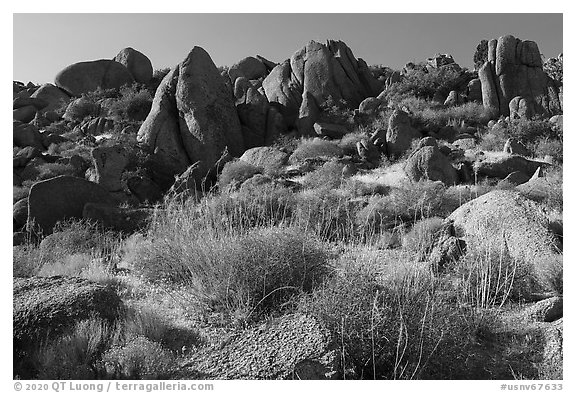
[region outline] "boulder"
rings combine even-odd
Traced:
[[[339,358],[338,347],[332,339],[328,330],[321,326],[315,318],[299,314],[280,317],[232,336],[219,347],[210,347],[196,351],[188,363],[184,365],[184,375],[186,379],[316,379],[335,379],[338,375],[338,364]]]
[[[346,127],[338,124],[323,123],[325,122],[320,123],[316,122],[313,127],[316,134],[320,137],[325,137],[333,139],[341,139],[348,131]]]
[[[17,232],[24,228],[26,224],[28,215],[28,198],[23,198],[15,203],[13,206],[13,219],[14,227],[12,231]]]
[[[467,98],[469,102],[475,102],[482,103],[482,85],[480,79],[476,78],[477,79],[473,79],[468,83],[467,90]]]
[[[18,121],[25,123],[28,123],[34,119],[36,115],[37,109],[32,105],[27,105],[13,110],[13,120]]]
[[[530,156],[531,154],[529,150],[520,142],[515,139],[511,138],[509,138],[505,143],[503,150],[506,153],[516,155],[526,156]]]
[[[551,290],[548,276],[548,272],[559,256],[559,248],[555,235],[550,226],[548,217],[542,209],[532,201],[524,197],[516,191],[506,190],[495,190],[481,196],[466,203],[454,211],[447,219],[453,223],[456,238],[464,239],[469,250],[472,243],[482,253],[488,253],[496,258],[509,257],[516,263],[519,274],[529,274],[535,280],[527,279],[522,280],[524,296],[536,295]]]
[[[97,184],[83,179],[69,176],[59,176],[36,183],[31,187],[28,199],[28,226],[31,231],[35,227],[41,230],[44,235],[50,234],[55,224],[59,221],[71,218],[82,218],[83,209],[85,204],[90,202],[97,203],[101,203],[113,205],[115,201],[108,191]]]
[[[26,97],[17,97],[17,98],[13,100],[13,109],[17,109],[23,107],[31,105],[37,110],[35,111],[39,111],[43,109],[48,106],[48,102],[40,98]]]
[[[147,147],[151,156],[147,162],[151,170],[152,179],[165,189],[171,186],[174,180],[174,175],[181,173],[190,165],[190,160],[181,142],[178,110],[176,106],[176,87],[180,70],[178,65],[168,73],[157,88],[150,112],[138,131],[137,138],[138,142]]]
[[[81,97],[74,100],[70,101],[63,115],[63,119],[70,121],[81,121],[87,117],[96,117],[101,115],[102,109],[98,103],[94,103],[93,101],[86,97]]]
[[[201,184],[203,179],[227,149],[234,156],[240,156],[244,151],[244,144],[241,126],[233,100],[223,78],[206,51],[199,47],[194,47],[185,60],[166,75],[156,92],[151,111],[139,130],[137,140],[145,146],[151,155],[148,163],[155,181],[163,188],[168,188],[173,182],[174,176],[183,172],[192,163],[198,163],[195,173],[197,184]]]
[[[192,162],[199,162],[198,169],[195,173],[200,181],[221,156],[226,147],[232,156],[238,157],[245,151],[239,119],[232,99],[217,69],[209,55],[205,50],[199,47],[194,47],[187,57],[180,65],[180,72],[176,90],[176,104],[180,117],[180,133],[185,151]]]
[[[30,97],[40,99],[46,102],[48,105],[40,110],[43,114],[44,113],[60,109],[70,101],[70,96],[62,90],[52,84],[48,83],[43,85],[34,92]]]
[[[79,128],[84,135],[93,135],[91,136],[101,135],[111,131],[114,129],[114,121],[103,117],[97,117],[99,118],[90,119],[80,125]]]
[[[376,113],[381,110],[385,109],[387,106],[387,102],[383,99],[378,98],[374,97],[368,97],[361,102],[358,108],[359,112],[368,115]]]
[[[530,179],[530,177],[524,173],[519,171],[515,171],[515,172],[510,173],[507,177],[502,180],[501,183],[504,182],[516,186],[526,182]]]
[[[145,229],[154,213],[155,210],[150,208],[137,208],[139,209],[114,207],[106,204],[88,203],[84,205],[83,214],[83,218],[95,221],[105,228],[127,233],[131,233]]]
[[[504,153],[499,154],[487,155],[481,156],[480,160],[474,163],[474,169],[477,173],[479,175],[503,179],[513,172],[519,171],[531,177],[537,169],[545,163],[530,160],[518,155],[512,155]]]
[[[25,167],[28,162],[37,157],[41,156],[41,151],[36,147],[31,146],[27,146],[16,153],[13,158],[13,168],[21,167]]]
[[[389,155],[394,156],[398,156],[409,150],[413,139],[421,138],[421,133],[412,127],[409,115],[405,112],[401,110],[394,110],[389,119],[386,136],[387,150]]]
[[[551,198],[553,198],[562,192],[561,187],[559,190],[558,184],[553,183],[548,179],[544,177],[537,177],[533,176],[529,181],[519,184],[516,188],[523,196],[536,202],[541,202]]]
[[[455,185],[458,181],[458,176],[456,170],[451,164],[450,160],[443,154],[442,154],[437,146],[423,146],[412,153],[406,161],[404,168],[405,173],[410,180],[416,182],[422,180],[440,181],[448,186]]]
[[[445,99],[444,104],[446,106],[457,106],[463,104],[464,100],[462,96],[461,96],[459,92],[453,90],[447,95],[449,96]]]
[[[63,69],[56,75],[54,84],[71,96],[79,96],[85,93],[97,90],[98,88],[107,89],[119,88],[124,85],[130,85],[135,81],[129,70],[123,65],[113,60],[97,60],[95,61],[80,62],[71,65]]]
[[[287,164],[289,156],[288,154],[274,147],[257,147],[246,150],[239,159],[256,167],[263,168],[266,173],[277,171],[285,165]]]
[[[142,203],[149,203],[153,204],[162,200],[163,196],[162,191],[158,185],[153,181],[147,177],[134,176],[127,179],[127,186],[131,193]]]
[[[70,330],[79,322],[95,316],[111,322],[117,318],[121,303],[120,299],[112,287],[92,282],[80,278],[55,276],[51,277],[13,278],[13,329],[14,375],[26,379],[34,377],[35,365],[30,364],[30,352],[38,350],[42,344],[54,339]]]
[[[305,134],[310,133],[312,125],[318,120],[319,113],[314,113],[313,108],[322,108],[341,101],[350,109],[357,108],[365,98],[376,95],[381,91],[378,82],[374,79],[364,61],[355,58],[349,47],[341,41],[328,40],[325,45],[312,40],[304,47],[294,53],[290,59],[274,68],[262,83],[266,96],[270,102],[279,103],[280,111],[286,120],[288,127],[297,126],[301,133]],[[296,122],[304,116],[308,119],[304,122]],[[307,128],[301,131],[301,127]]]
[[[262,78],[266,76],[268,71],[266,65],[260,60],[254,57],[246,57],[230,67],[228,71],[228,75],[232,83],[239,77],[243,77],[249,80]]]
[[[136,82],[144,84],[148,83],[152,79],[153,71],[152,63],[148,57],[142,53],[130,47],[122,49],[115,57],[114,60],[126,67]]]
[[[518,102],[513,104],[513,108],[519,108],[527,114],[533,110],[533,114],[549,116],[562,112],[561,93],[559,85],[543,71],[542,62],[539,49],[536,43],[532,41],[523,41],[510,35],[506,35],[488,43],[488,59],[479,70],[479,77],[481,81],[483,104],[486,108],[492,110],[496,116],[510,116],[510,103],[517,96],[523,97],[526,101],[522,104]]]
[[[531,119],[534,115],[534,106],[530,100],[520,96],[516,96],[509,103],[509,109],[510,119]]]
[[[529,320],[539,322],[553,322],[563,317],[563,297],[559,296],[555,296],[550,298],[544,299],[533,304],[528,307],[523,311],[526,315]]]
[[[92,149],[91,154],[95,168],[95,178],[92,180],[108,191],[113,192],[122,190],[121,176],[129,160],[128,153],[123,147],[116,145],[117,146],[99,147]]]
[[[29,124],[25,124],[17,121],[13,121],[13,145],[20,147],[26,147],[28,146],[33,147],[39,150],[44,150],[44,148],[41,135],[38,130],[34,125]]]

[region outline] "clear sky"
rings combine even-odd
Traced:
[[[421,61],[436,53],[450,53],[460,65],[471,68],[475,49],[480,40],[511,34],[521,39],[536,41],[545,57],[553,57],[563,51],[563,14],[373,14],[13,14],[13,79],[25,82],[32,81],[37,83],[52,82],[58,71],[75,62],[114,57],[122,48],[130,46],[146,54],[156,69],[173,66],[185,58],[189,50],[197,44],[208,51],[216,65],[230,65],[247,56],[259,54],[275,62],[284,61],[310,40],[340,39],[347,43],[357,58],[361,57],[369,64],[380,64],[399,69],[408,61]]]

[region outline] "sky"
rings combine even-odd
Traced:
[[[124,47],[133,47],[149,57],[155,69],[170,67],[182,61],[193,46],[201,46],[209,53],[216,65],[231,65],[245,57],[258,54],[276,62],[285,60],[311,40],[324,42],[328,39],[341,39],[351,48],[355,56],[363,59],[369,64],[380,64],[398,69],[408,62],[422,61],[436,53],[449,53],[462,66],[471,68],[474,51],[479,41],[510,34],[522,39],[536,41],[545,57],[554,57],[563,51],[563,14],[391,14],[377,13],[355,14],[240,14],[106,14],[87,13],[81,14],[21,14],[13,14],[13,80],[40,83],[53,82],[55,75],[63,68],[76,62],[101,59],[111,59]]]

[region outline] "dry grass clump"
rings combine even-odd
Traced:
[[[371,260],[370,256],[346,255],[341,262],[341,271],[321,287],[301,301],[300,309],[321,319],[332,332],[342,351],[342,373],[350,378],[369,379],[387,379],[454,378],[464,373],[462,362],[466,356],[467,332],[458,315],[458,310],[443,300],[430,273],[409,265],[402,261],[389,261]]]
[[[321,188],[330,189],[339,188],[344,181],[343,170],[345,168],[345,164],[334,160],[325,163],[320,167],[308,174],[307,174],[302,183],[306,188],[317,189]]]
[[[264,170],[241,160],[235,160],[225,164],[218,179],[218,186],[220,190],[225,190],[229,186],[233,187],[238,186],[248,179],[257,174],[262,174]]]
[[[307,159],[311,159],[323,157],[332,158],[343,157],[343,150],[334,143],[329,141],[317,138],[312,139],[301,139],[297,147],[292,154],[289,159],[291,163],[295,163],[302,162]]]
[[[402,244],[405,249],[412,251],[416,253],[424,249],[427,245],[431,244],[434,238],[434,234],[442,227],[444,219],[438,217],[432,217],[428,218],[425,218],[414,223],[409,232],[404,235],[402,239]]]
[[[305,232],[311,232],[323,239],[330,241],[351,241],[357,237],[354,219],[356,214],[356,210],[349,202],[348,197],[333,190],[319,188],[314,190],[307,190],[298,194],[296,197],[297,204],[295,210],[294,222]]]
[[[245,228],[224,227],[212,217],[202,216],[198,219],[184,209],[157,217],[146,239],[135,245],[128,262],[142,275],[152,281],[166,280],[184,285],[191,290],[195,301],[204,308],[221,311],[234,316],[240,320],[250,320],[259,314],[279,307],[292,296],[310,290],[320,282],[325,274],[329,255],[310,235],[291,228],[281,227],[267,227]]]

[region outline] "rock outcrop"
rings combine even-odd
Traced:
[[[329,332],[315,319],[304,315],[296,314],[281,317],[246,331],[233,337],[218,348],[211,347],[197,352],[185,367],[184,376],[188,379],[334,379],[338,373],[338,352]]]
[[[130,47],[122,49],[115,57],[114,60],[125,66],[128,70],[136,82],[141,83],[147,83],[152,79],[153,71],[152,63],[148,57],[142,53]]]
[[[113,288],[82,279],[55,276],[53,277],[14,278],[13,285],[13,332],[14,354],[14,374],[24,378],[33,377],[33,368],[38,365],[27,364],[28,352],[37,350],[47,340],[53,339],[73,328],[76,323],[96,316],[112,322],[118,315],[118,309],[121,302]]]
[[[410,117],[406,112],[399,110],[395,110],[389,118],[388,127],[386,134],[386,139],[387,151],[389,155],[396,156],[400,155],[410,149],[412,140],[420,138],[422,136],[419,131],[412,127]]]
[[[458,176],[456,171],[449,160],[440,150],[437,146],[423,146],[412,153],[404,165],[404,170],[409,179],[416,182],[421,180],[442,181],[445,185],[450,186],[458,182]]]
[[[344,101],[349,108],[357,108],[364,99],[370,96],[376,96],[380,91],[380,85],[377,80],[373,78],[365,62],[360,59],[356,59],[348,46],[341,41],[328,40],[326,44],[311,41],[304,47],[293,54],[291,58],[276,66],[264,80],[262,84],[266,96],[268,100],[279,104],[280,111],[289,126],[296,126],[302,135],[313,135],[312,125],[318,120],[319,109],[330,103]],[[298,121],[306,117],[306,122]]]
[[[562,112],[562,102],[560,96],[560,85],[544,72],[540,52],[537,44],[532,41],[523,41],[510,35],[488,41],[488,59],[479,70],[479,76],[482,88],[482,98],[484,107],[493,110],[496,115],[508,116],[510,112],[510,102],[516,97],[526,100],[533,109],[535,114],[549,116]]]
[[[239,119],[231,96],[222,77],[206,51],[199,47],[194,47],[185,60],[167,74],[156,92],[151,111],[138,132],[138,141],[143,144],[151,155],[149,162],[153,178],[162,188],[167,188],[174,182],[174,176],[181,173],[193,163],[199,162],[194,174],[198,185],[226,149],[234,156],[240,156],[244,150],[244,142]]]
[[[130,72],[125,66],[118,62],[113,60],[98,60],[94,61],[80,62],[71,65],[65,68],[58,73],[55,78],[55,85],[63,90],[71,96],[79,96],[85,93],[97,90],[99,87],[103,89],[119,88],[126,84],[131,84],[135,81]]]
[[[50,234],[55,224],[59,221],[71,218],[82,218],[83,209],[85,204],[90,202],[114,205],[115,201],[109,193],[109,192],[97,184],[83,179],[69,176],[60,176],[36,183],[31,187],[28,199],[28,221],[29,231],[37,228],[41,230],[44,235]]]

